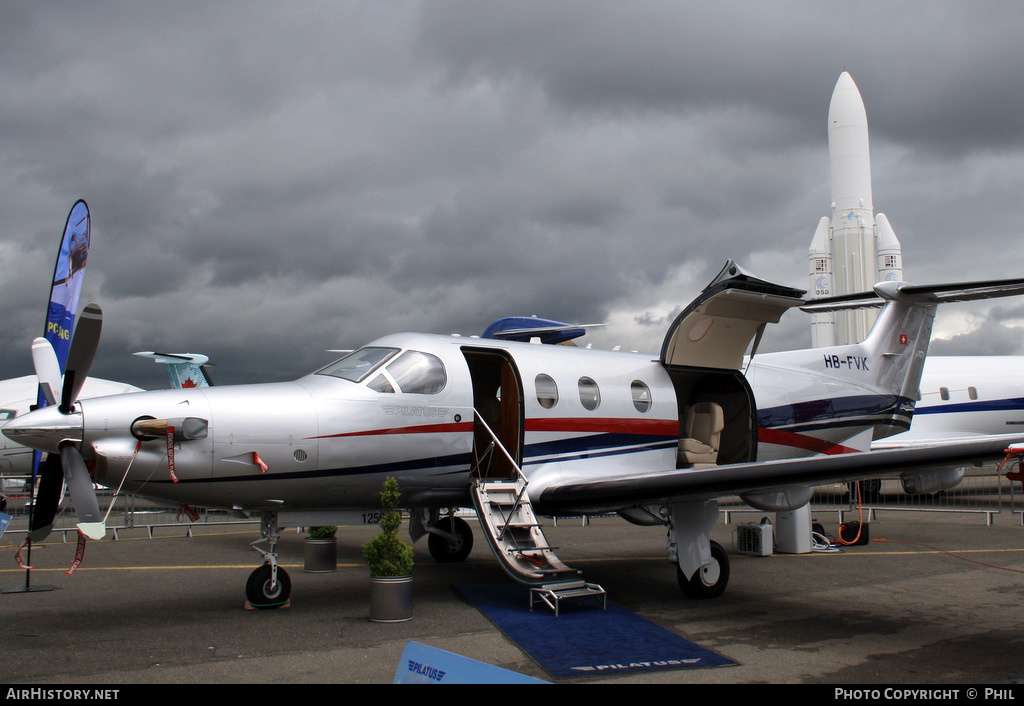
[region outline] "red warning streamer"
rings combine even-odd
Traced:
[[[87,542],[86,536],[79,530],[78,537],[78,541],[75,558],[73,562],[65,574],[65,576],[71,576],[81,564],[84,558],[85,547]]]
[[[15,556],[16,562],[20,568],[26,570],[31,570],[35,567],[26,565],[23,561],[21,557],[21,552],[23,548],[27,545],[29,541],[27,537],[26,537],[18,548]]]
[[[166,431],[168,468],[170,476],[173,482],[177,483],[179,480],[175,472],[174,449],[174,432],[175,430],[173,426],[168,425]]]
[[[266,473],[269,467],[261,458],[257,452],[253,452],[253,463],[261,469],[261,473]]]

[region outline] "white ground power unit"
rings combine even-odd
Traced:
[[[744,523],[738,525],[734,533],[734,548],[739,553],[760,556],[770,556],[773,552],[773,529],[771,524]]]

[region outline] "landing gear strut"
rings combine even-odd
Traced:
[[[678,583],[684,595],[689,598],[700,599],[714,598],[722,595],[728,583],[730,573],[728,555],[721,545],[710,539],[709,535],[718,518],[718,503],[714,501],[692,501],[671,504],[668,544],[670,558],[676,565]]]
[[[264,564],[251,573],[246,586],[246,595],[249,605],[256,609],[275,609],[287,604],[290,595],[291,585],[290,578],[285,570],[278,566],[276,547],[281,535],[281,529],[277,524],[277,514],[272,512],[262,513],[260,530],[262,538],[253,542],[251,546],[264,557]],[[256,545],[269,542],[269,548],[265,550]]]

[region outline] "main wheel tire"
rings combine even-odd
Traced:
[[[710,546],[712,557],[712,561],[698,569],[691,578],[687,579],[677,564],[677,579],[683,593],[687,598],[700,599],[714,598],[722,595],[728,583],[730,573],[728,556],[725,550],[716,541],[711,541]]]
[[[272,572],[270,564],[264,564],[251,573],[246,586],[246,597],[251,606],[258,609],[272,609],[280,607],[288,601],[290,595],[291,585],[290,577],[282,567],[277,568],[277,585],[272,585]]]
[[[438,528],[455,536],[453,540],[431,533],[428,538],[428,548],[432,557],[439,563],[455,563],[464,561],[469,555],[473,546],[473,533],[466,520],[456,517],[454,518],[445,518],[436,524]]]

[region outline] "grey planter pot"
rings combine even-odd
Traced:
[[[399,622],[411,620],[413,608],[413,577],[409,575],[400,577],[370,577],[370,620],[376,622]]]
[[[324,539],[306,538],[304,548],[304,571],[308,573],[318,573],[333,572],[337,570],[337,541],[336,537]]]

